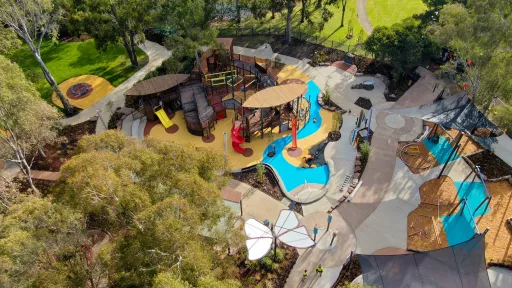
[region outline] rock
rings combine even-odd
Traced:
[[[323,63],[318,63],[318,66],[330,66],[330,63],[326,62],[321,62]]]
[[[509,176],[508,181],[512,186],[512,177],[510,177]]]
[[[364,76],[364,74],[360,72],[356,72],[358,73],[355,73],[356,78],[357,77]]]
[[[92,116],[94,117],[90,117],[89,121],[91,122],[95,122],[98,121],[99,117],[97,116]]]
[[[390,94],[388,97],[391,99],[396,99],[396,95],[394,94]]]
[[[361,167],[359,166],[355,166],[354,171],[356,172],[360,172],[361,171]]]
[[[360,160],[361,159],[361,155],[362,154],[358,153],[356,155],[356,161]]]
[[[353,175],[354,180],[359,179],[361,174],[359,173],[354,173],[354,177]]]
[[[361,161],[357,160],[355,163],[356,166],[361,166],[362,162],[361,164]]]

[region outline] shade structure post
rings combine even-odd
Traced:
[[[337,229],[333,232],[331,242],[330,241],[330,246],[332,246],[335,238],[337,237],[338,231]]]
[[[466,205],[467,201],[466,199],[463,199],[463,205],[461,209],[461,211],[459,215],[460,216],[461,216],[463,212]]]
[[[264,137],[264,133],[263,135],[264,131],[264,122],[263,117],[259,117],[261,118],[261,139],[265,138]],[[261,108],[261,115],[263,115],[263,111],[262,109],[264,108]]]
[[[327,231],[329,231],[330,225],[332,221],[332,216],[331,212],[328,213],[327,222]]]
[[[98,116],[98,117],[102,123],[106,131],[107,129],[108,131],[108,127],[102,117],[99,110],[97,108],[96,112]]]
[[[316,237],[318,233],[318,228],[316,224],[315,225],[313,230],[314,238],[313,240],[316,244]]]
[[[460,142],[463,136],[463,135],[462,131],[459,135],[460,135],[450,153],[448,158],[446,160],[441,171],[440,172],[437,178],[438,180],[442,176],[446,167],[450,161],[450,160],[453,156],[453,155],[460,145]]]
[[[228,154],[227,147],[227,132],[225,132],[223,133],[224,143],[224,164],[226,167],[227,169],[227,152]]]

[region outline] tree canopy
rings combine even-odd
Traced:
[[[512,97],[512,79],[508,71],[512,63],[512,56],[510,52],[512,48],[512,2],[505,0],[480,0],[478,1],[468,1],[467,7],[460,4],[446,5],[440,12],[439,22],[430,27],[429,32],[440,44],[453,49],[464,64],[467,60],[471,60],[471,65],[463,69],[464,73],[460,75],[459,82],[468,85],[467,93],[471,96],[474,102],[484,108],[485,113],[494,96],[509,101]]]
[[[438,46],[433,43],[429,36],[425,34],[421,28],[414,23],[405,22],[401,24],[396,24],[390,27],[380,26],[375,28],[364,44],[366,50],[375,54],[375,59],[383,61],[388,59],[393,67],[394,80],[400,79],[401,75],[415,69],[419,65],[427,61],[438,52]]]
[[[108,131],[100,135],[86,136],[79,142],[76,155],[61,168],[62,176],[56,187],[56,198],[58,202],[82,212],[88,220],[88,226],[105,230],[114,235],[121,235],[112,242],[107,266],[113,269],[112,281],[122,286],[149,286],[152,282],[165,283],[170,280],[158,273],[170,273],[176,282],[199,287],[201,282],[217,278],[222,272],[221,256],[225,254],[228,248],[240,245],[240,231],[234,227],[235,217],[220,197],[220,188],[226,184],[225,167],[223,155],[212,150],[179,145],[171,142],[162,142],[155,140],[147,140],[141,143],[118,132]]]
[[[19,66],[4,57],[0,55],[0,159],[12,161],[17,164],[27,177],[29,184],[33,190],[36,190],[31,179],[31,167],[35,158],[41,150],[44,145],[57,141],[53,122],[59,118],[59,112],[40,98],[38,93],[31,82],[27,80]]]
[[[62,16],[63,11],[59,5],[55,5],[54,1],[50,0],[0,0],[0,22],[10,28],[25,42],[41,68],[45,78],[59,98],[68,114],[73,114],[73,108],[58,86],[57,83],[41,57],[40,47],[45,37],[50,37],[53,41],[57,40],[59,28],[59,22]],[[0,53],[4,54],[6,53],[1,51],[7,48],[12,48],[17,43],[10,34],[2,30],[0,33],[0,40],[5,43],[0,45],[0,49]]]

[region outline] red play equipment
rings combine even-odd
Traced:
[[[232,144],[233,149],[237,152],[243,154],[245,150],[245,149],[239,145],[245,142],[245,138],[244,137],[240,135],[242,131],[242,122],[238,121],[235,121],[231,130]]]
[[[297,128],[298,124],[297,117],[294,116],[292,120],[292,149],[296,149],[297,147]]]

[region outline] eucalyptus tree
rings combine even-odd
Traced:
[[[27,45],[30,51],[37,61],[47,81],[59,98],[68,114],[74,113],[73,108],[59,87],[57,83],[41,57],[41,45],[47,36],[57,41],[59,28],[58,24],[64,11],[51,0],[0,0],[0,21],[14,31]]]

